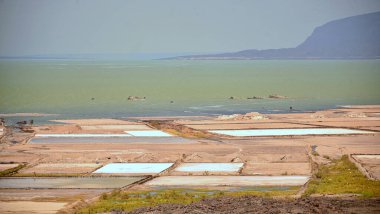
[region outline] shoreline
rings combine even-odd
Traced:
[[[78,211],[85,206],[96,207],[98,203],[108,203],[111,210],[115,200],[138,200],[144,205],[146,194],[152,192],[150,201],[164,197],[182,198],[183,193],[186,200],[201,199],[196,195],[191,195],[198,188],[205,190],[201,194],[207,196],[209,191],[214,191],[216,196],[223,194],[235,196],[225,199],[236,204],[236,196],[247,194],[269,197],[289,197],[297,199],[302,195],[321,196],[326,206],[335,206],[333,197],[350,194],[350,205],[357,207],[359,197],[379,198],[380,194],[377,190],[380,181],[380,105],[361,106],[347,106],[319,111],[270,114],[263,114],[255,112],[215,116],[188,116],[132,117],[119,119],[103,118],[56,120],[48,123],[18,124],[18,126],[2,126],[1,140],[0,164],[2,168],[0,182],[0,204],[9,205],[7,209],[12,210],[12,206],[23,201],[33,202],[38,200],[39,204],[33,204],[29,209],[34,209],[54,201],[66,203],[65,208],[57,207],[55,211],[62,210]],[[332,167],[338,162],[347,167],[339,172],[345,174],[355,172],[356,177],[346,176],[356,189],[349,189],[350,186],[341,185],[327,192],[323,192],[324,181],[317,176],[329,176],[335,180],[336,173],[329,174],[326,167]],[[133,178],[129,183],[122,183],[123,188],[107,189],[90,189],[78,179],[96,178],[100,179],[92,181],[96,187],[101,187],[103,178],[112,178],[119,182]],[[23,183],[23,188],[1,189],[1,179],[10,183],[15,178],[19,182],[30,179],[35,183]],[[219,134],[215,130],[240,130],[245,134],[235,136],[226,132]],[[169,163],[159,171],[151,171],[151,165]],[[265,136],[250,133],[270,130],[272,134]],[[66,183],[70,182],[74,186],[63,187],[51,181]],[[281,189],[284,184],[295,184],[291,189]],[[38,189],[30,189],[28,185],[38,185]],[[143,191],[144,197],[135,197]],[[317,130],[330,132],[309,132]],[[279,187],[270,189],[268,185]],[[203,200],[199,203],[210,203]]]

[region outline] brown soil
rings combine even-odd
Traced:
[[[145,213],[155,214],[164,213],[174,213],[178,214],[183,213],[226,213],[230,214],[247,213],[380,213],[380,199],[344,199],[324,197],[316,197],[293,199],[279,199],[265,198],[254,196],[242,196],[240,197],[222,197],[202,200],[202,201],[187,205],[169,204],[165,204],[153,207],[148,207],[140,208],[128,213],[132,214]],[[125,212],[111,212],[114,214],[124,213]]]
[[[198,138],[213,139],[217,139],[221,136],[220,135],[214,134],[206,131],[193,129],[193,128],[185,126],[180,124],[174,123],[171,121],[147,121],[150,126],[160,130],[162,130],[172,134],[187,138]]]

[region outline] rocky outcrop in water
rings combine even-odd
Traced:
[[[147,98],[145,97],[134,96],[130,96],[126,99],[132,101],[140,100],[144,100]]]
[[[247,97],[247,99],[264,99],[264,97],[256,96],[252,96],[254,97]]]
[[[287,99],[288,97],[287,96],[272,94],[274,95],[269,95],[269,98],[274,99]]]
[[[251,113],[244,114],[240,114],[226,115],[222,115],[217,117],[218,120],[256,120],[269,119],[266,116],[261,114],[257,112],[249,112]]]

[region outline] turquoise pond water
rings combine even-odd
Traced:
[[[229,61],[225,60],[203,61],[152,60],[148,61],[89,61],[41,60],[0,60],[0,113],[31,112],[57,114],[57,116],[34,118],[36,123],[40,120],[68,118],[109,117],[191,115],[209,115],[243,113],[254,111],[266,113],[288,112],[291,105],[295,111],[316,110],[335,107],[341,105],[366,104],[380,104],[380,60],[261,60]],[[267,97],[271,94],[287,95],[290,99],[246,99],[255,96]],[[145,97],[145,100],[128,100],[129,96]],[[18,120],[26,118],[15,118]]]
[[[276,136],[297,135],[323,135],[346,134],[367,134],[374,133],[374,132],[358,130],[345,129],[337,128],[309,128],[305,129],[266,129],[244,130],[217,130],[209,131],[213,133],[228,135],[233,136]]]
[[[105,166],[104,166],[92,173],[119,173],[138,174],[142,174],[146,173],[148,174],[155,173],[159,173],[165,170],[173,165],[173,163],[112,163]]]

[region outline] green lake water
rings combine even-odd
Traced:
[[[288,111],[290,106],[299,111],[318,110],[342,105],[365,104],[380,104],[380,60],[355,60],[351,61],[337,60],[298,60],[226,61],[222,60],[210,61],[170,61],[162,60],[140,61],[79,61],[57,60],[0,60],[0,113],[34,112],[59,114],[61,118],[76,117],[116,117],[162,115],[207,115],[241,113],[253,111],[272,113]],[[287,95],[291,99],[274,99],[248,100],[247,97],[258,96],[266,97],[271,94]],[[146,97],[144,101],[127,101],[128,96],[135,96]],[[231,95],[236,99],[230,100]]]

